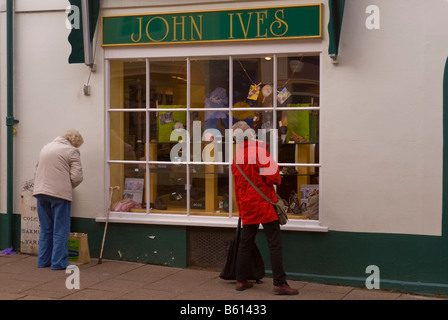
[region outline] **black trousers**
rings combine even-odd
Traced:
[[[263,229],[267,239],[269,249],[272,272],[273,272],[273,282],[275,286],[287,283],[286,282],[286,275],[283,266],[282,243],[279,221],[274,221],[272,222],[263,224]],[[236,271],[236,277],[237,281],[244,281],[248,280],[248,276],[246,274],[247,268],[244,267],[250,265],[254,262],[250,261],[251,257],[251,253],[254,249],[256,235],[259,228],[259,224],[252,224],[250,225],[244,225],[241,231],[241,238],[238,251]]]

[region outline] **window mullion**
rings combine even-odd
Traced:
[[[233,217],[233,177],[232,173],[231,168],[233,157],[233,132],[234,131],[230,130],[230,134],[228,138],[231,140],[227,142],[228,148],[228,163],[229,161],[228,169],[229,189],[228,188],[229,199],[228,197],[229,205],[229,217]],[[232,56],[229,56],[229,129],[231,129],[233,125],[233,108],[232,110],[233,104],[233,60]]]
[[[277,55],[274,54],[273,57],[273,110],[273,120],[272,129],[274,130],[274,134],[278,128],[277,117],[277,100],[276,98],[278,85],[277,84]],[[272,146],[276,149],[272,150],[274,151],[271,155],[278,164],[278,147],[277,143],[272,143]]]
[[[151,128],[150,123],[150,111],[149,113],[150,105],[150,63],[149,59],[146,59],[146,110],[145,114],[146,120],[146,131],[145,154],[145,162],[146,160],[145,169],[145,174],[146,180],[145,187],[146,193],[145,191],[146,203],[146,213],[149,214],[150,206],[151,182],[150,179],[150,166],[149,162],[150,158],[150,132]]]
[[[186,200],[186,206],[187,216],[191,215],[190,214],[190,190],[191,188],[190,181],[190,134],[191,130],[190,125],[190,119],[191,97],[191,73],[190,58],[187,58],[187,95],[186,128],[186,156],[187,154],[186,161]]]
[[[110,160],[110,131],[111,133],[110,126],[110,105],[111,101],[110,96],[110,76],[111,78],[110,71],[110,60],[105,60],[105,80],[106,78],[105,84],[106,88],[105,93],[106,91],[105,100],[106,108],[105,117],[106,131],[107,133],[105,137],[105,159]],[[110,184],[111,186],[110,173],[111,167],[108,161],[105,167],[105,180],[106,188],[108,191]],[[105,200],[104,200],[106,204],[108,196],[106,192]]]

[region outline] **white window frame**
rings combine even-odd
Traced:
[[[141,109],[136,110],[130,109],[110,109],[110,60],[139,59],[146,60],[146,75],[148,81],[149,73],[149,65],[148,61],[152,58],[176,58],[211,57],[257,55],[277,55],[305,53],[322,54],[322,42],[318,40],[305,40],[303,41],[281,41],[257,43],[238,43],[195,45],[177,45],[134,47],[112,47],[104,48],[105,113],[105,157],[106,161],[105,168],[105,185],[110,186],[110,163],[136,163],[138,162],[109,160],[110,148],[110,131],[109,114],[111,110],[128,112],[132,111],[149,112]],[[108,221],[116,223],[149,224],[187,226],[220,227],[235,228],[238,217],[232,216],[230,207],[228,217],[185,215],[163,213],[111,212]],[[290,219],[288,223],[282,226],[281,230],[327,232],[329,228],[322,225],[319,220]],[[149,158],[146,154],[146,181],[149,181]],[[301,166],[321,167],[321,163],[316,164],[299,164]],[[320,107],[301,108],[301,110],[320,110]],[[95,218],[99,222],[106,222],[106,216]],[[109,201],[108,191],[105,190],[105,204]],[[276,67],[274,64],[274,84],[277,80]],[[276,99],[274,99],[274,108],[279,111],[285,108],[276,107]],[[189,160],[188,164],[205,164],[204,162],[198,163]],[[146,187],[147,197],[149,199],[149,191]],[[191,111],[188,107],[180,110]],[[298,166],[297,163],[284,165]],[[188,102],[190,92],[187,88]],[[147,104],[151,100],[147,97]],[[320,210],[320,218],[322,215],[322,210]],[[148,135],[146,141],[150,141]],[[228,166],[228,163],[221,163]],[[149,95],[149,89],[146,94]],[[147,136],[149,132],[147,127]]]

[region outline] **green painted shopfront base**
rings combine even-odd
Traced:
[[[330,231],[326,233],[283,231],[284,261],[288,279],[331,284],[365,287],[371,272],[365,272],[368,266],[378,266],[378,272],[380,289],[402,291],[411,293],[448,296],[448,244],[446,236],[431,236],[346,232]],[[103,254],[104,259],[130,261],[170,266],[174,267],[187,268],[189,259],[188,239],[189,227],[181,226],[171,226],[109,223]],[[99,257],[104,227],[104,223],[97,223],[94,219],[72,218],[72,232],[88,233],[89,249],[92,257]],[[268,276],[270,276],[270,265],[267,244],[261,229],[256,239],[265,261]],[[14,243],[20,243],[20,215],[15,214],[13,220],[15,228]],[[214,228],[218,233],[222,229]]]

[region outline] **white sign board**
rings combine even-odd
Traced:
[[[36,199],[33,195],[34,180],[30,180],[22,183],[21,188],[21,252],[31,254],[37,255],[39,246],[40,226],[39,220],[37,212],[37,204]]]

